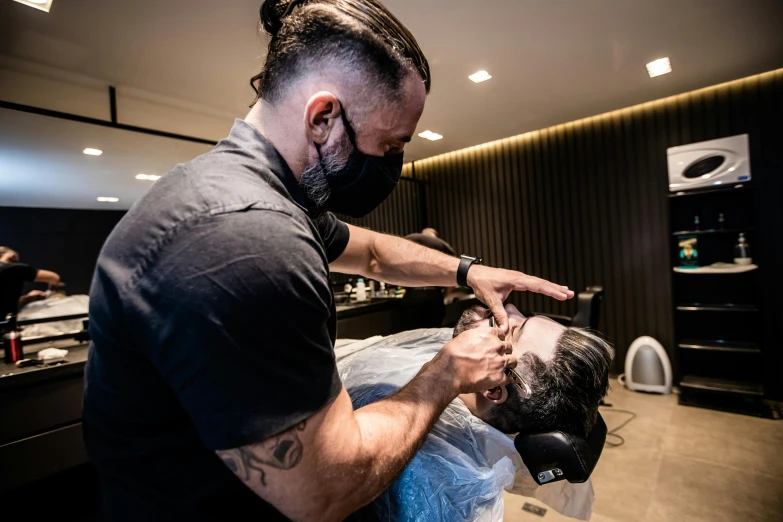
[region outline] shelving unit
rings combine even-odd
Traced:
[[[710,229],[700,230],[702,229],[688,230],[676,231],[671,234],[677,236],[693,235],[716,234],[726,234],[724,233],[738,234],[742,232],[749,232],[755,229],[752,227],[742,227],[744,228],[718,229]]]
[[[680,387],[680,404],[762,416],[769,415],[764,403],[762,341],[760,333],[760,273],[763,267],[744,272],[714,272],[690,273],[686,270],[672,270],[673,310],[675,322],[676,346],[675,365]],[[697,237],[698,263],[703,267],[718,262],[732,263],[734,246],[740,233],[744,233],[753,249],[757,219],[753,205],[754,187],[748,184],[738,188],[731,186],[669,195],[672,262],[673,267],[679,267],[679,240],[683,237]],[[699,216],[700,227],[694,226],[694,216]],[[719,226],[719,214],[724,214],[725,222]]]
[[[729,343],[724,341],[713,341],[693,339],[682,339],[678,346],[679,349],[686,350],[702,350],[718,352],[749,353],[747,354],[761,354],[760,348],[754,343],[733,342]]]
[[[719,304],[700,304],[694,303],[692,304],[683,304],[676,307],[677,311],[700,311],[723,312],[759,312],[758,308],[753,305],[741,305],[729,303]]]

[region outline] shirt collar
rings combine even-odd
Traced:
[[[307,201],[293,173],[283,158],[270,142],[256,129],[244,120],[236,119],[229,135],[216,146],[216,150],[223,150],[238,149],[252,160],[252,166],[253,170],[271,172],[282,184],[282,188],[286,191],[288,198],[298,205],[306,212],[308,208]]]

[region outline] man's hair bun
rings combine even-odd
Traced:
[[[421,77],[427,93],[430,88],[430,71],[426,58],[412,35],[398,19],[384,7],[380,0],[262,0],[260,7],[261,30],[268,34],[267,53],[263,69],[251,79],[250,83],[256,94],[256,101],[263,99],[270,103],[276,102],[294,78],[327,67],[333,70],[336,63],[348,71],[361,73],[365,81],[382,90],[386,97],[399,95],[402,82],[409,69],[415,69]]]
[[[304,3],[299,0],[264,0],[260,10],[260,16],[263,27],[266,32],[273,36],[277,34],[283,26],[282,19],[289,15],[291,10],[299,3]]]

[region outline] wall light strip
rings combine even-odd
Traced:
[[[162,176],[156,175],[139,174],[135,176],[135,179],[139,180],[152,181],[157,181]]]
[[[88,155],[95,156],[99,156],[103,154],[103,151],[99,149],[91,148],[86,148],[83,150],[83,154]]]
[[[678,94],[596,115],[583,118],[569,122],[563,123],[513,136],[433,156],[416,161],[417,166],[423,164],[436,161],[440,158],[462,154],[492,146],[496,146],[505,143],[509,144],[532,138],[545,132],[553,132],[567,127],[588,124],[592,122],[615,118],[621,115],[643,110],[648,111],[674,102],[680,98],[685,98],[698,94],[717,91],[729,88],[748,88],[748,84],[755,89],[760,83],[771,81],[777,76],[776,81],[783,82],[783,68],[771,71]]]
[[[103,196],[101,197],[97,197],[97,201],[100,202],[109,202],[114,203],[119,202],[119,198],[115,197],[109,197]]]

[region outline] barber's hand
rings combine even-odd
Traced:
[[[508,317],[503,304],[512,291],[530,291],[549,296],[562,301],[574,297],[574,292],[566,287],[536,277],[530,276],[520,272],[489,267],[478,265],[473,265],[468,272],[467,281],[478,299],[489,307],[496,320],[497,327],[503,336],[508,332]]]
[[[467,330],[446,344],[432,361],[433,365],[438,365],[438,371],[446,372],[453,377],[459,393],[469,393],[483,391],[499,386],[505,386],[509,382],[505,372],[506,368],[516,368],[517,360],[511,355],[512,349],[511,344],[498,338],[496,330],[489,327],[482,327]]]

